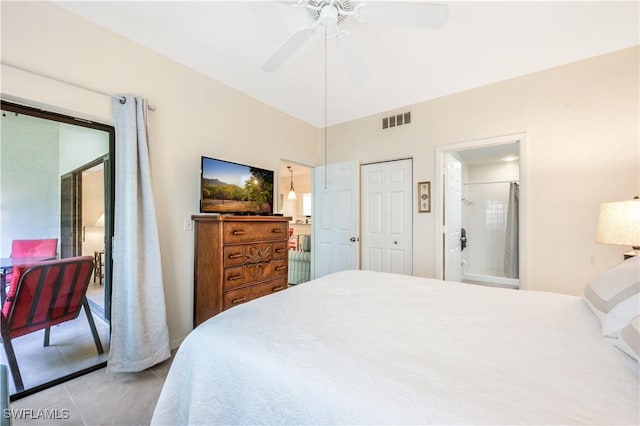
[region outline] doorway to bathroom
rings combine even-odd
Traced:
[[[522,288],[526,261],[523,245],[524,215],[522,206],[525,194],[524,163],[526,135],[521,134],[451,145],[437,148],[437,168],[442,171],[436,184],[436,204],[438,248],[437,275],[445,280],[508,288]]]

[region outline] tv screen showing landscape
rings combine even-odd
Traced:
[[[272,171],[240,164],[202,156],[201,171],[201,206],[200,210],[202,213],[243,214],[268,215],[273,213],[273,192],[274,172]]]

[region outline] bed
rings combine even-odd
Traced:
[[[561,294],[493,288],[407,276],[361,271],[344,271],[315,280],[225,311],[200,325],[187,336],[176,355],[152,417],[152,425],[229,424],[639,424],[639,364],[601,335],[598,320],[580,298]]]

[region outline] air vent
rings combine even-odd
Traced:
[[[411,112],[409,111],[407,112],[401,113],[382,118],[382,129],[384,130],[401,126],[406,125],[411,123]]]

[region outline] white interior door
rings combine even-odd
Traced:
[[[461,226],[462,174],[462,163],[449,153],[445,153],[443,157],[444,177],[444,250],[445,255],[444,262],[444,279],[451,281],[462,281],[461,264]]]
[[[362,217],[362,269],[411,275],[412,271],[412,168],[412,159],[362,165],[361,170],[362,195],[361,199]]]
[[[313,244],[314,268],[312,272],[314,279],[338,271],[353,269],[358,269],[359,265],[358,246],[359,242],[358,229],[358,162],[348,162],[317,167],[314,169],[313,190]]]

